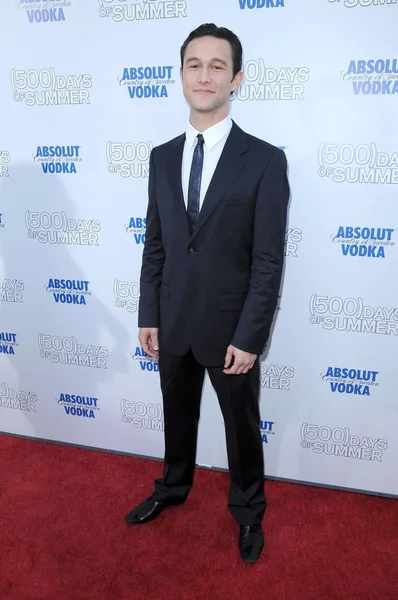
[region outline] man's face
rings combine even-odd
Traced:
[[[198,112],[205,113],[215,112],[221,107],[229,104],[231,92],[238,88],[242,80],[243,74],[239,72],[233,79],[233,70],[232,49],[228,41],[210,36],[206,36],[192,40],[186,48],[183,67],[181,69],[181,76],[184,96],[192,108]]]

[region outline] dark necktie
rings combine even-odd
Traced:
[[[194,151],[191,168],[189,181],[187,209],[191,230],[192,233],[198,219],[200,204],[200,192],[203,164],[203,159],[204,153],[203,149],[204,139],[202,134],[197,134],[197,144]]]

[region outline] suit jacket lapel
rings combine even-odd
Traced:
[[[171,149],[167,161],[167,174],[177,212],[182,218],[187,228],[189,229],[188,217],[183,195],[182,182],[182,160],[185,141],[185,134],[183,134],[174,140],[174,144]]]
[[[226,142],[203,202],[192,238],[193,239],[201,229],[244,166],[244,160],[241,155],[247,151],[246,135],[234,122]]]
[[[242,156],[247,150],[247,145],[245,133],[234,122],[210,183],[201,208],[196,226],[191,238],[192,240],[203,226],[244,166],[244,160]],[[167,174],[177,212],[181,217],[185,225],[189,231],[189,222],[183,195],[182,182],[182,160],[185,141],[185,133],[174,140],[167,162]]]

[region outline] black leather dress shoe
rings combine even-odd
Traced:
[[[239,548],[242,559],[248,563],[254,563],[258,560],[264,545],[264,536],[261,524],[251,524],[253,525],[240,526],[239,543]]]
[[[155,501],[151,495],[130,512],[126,516],[126,521],[131,524],[139,524],[143,523],[148,522],[156,518],[168,505],[162,502]]]
[[[130,512],[126,516],[126,521],[131,524],[139,524],[151,521],[157,517],[164,510],[170,506],[177,506],[185,502],[186,498],[179,501],[166,503],[154,500],[153,496],[150,496]]]

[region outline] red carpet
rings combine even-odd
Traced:
[[[245,565],[238,556],[236,537],[238,528],[226,508],[228,474],[197,470],[194,488],[186,505],[165,511],[155,522],[131,528],[124,521],[124,514],[150,493],[153,478],[160,475],[161,463],[94,451],[26,440],[0,435],[0,600],[9,600],[280,600],[398,600],[398,503],[394,500],[271,481],[267,483],[269,506],[265,522],[266,549],[257,565]]]

